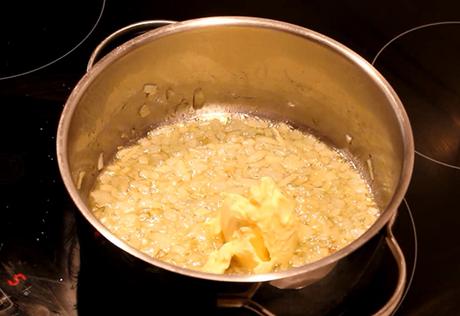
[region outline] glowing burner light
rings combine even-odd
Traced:
[[[22,282],[27,280],[27,278],[24,274],[20,273],[19,273],[12,275],[12,279],[7,280],[8,285],[12,286],[16,286],[20,284]]]

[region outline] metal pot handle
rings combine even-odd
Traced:
[[[391,297],[383,307],[374,314],[374,316],[388,316],[393,314],[401,300],[404,293],[406,283],[407,271],[406,263],[404,255],[394,235],[392,230],[397,214],[396,212],[392,217],[388,223],[386,227],[386,235],[385,240],[396,262],[398,270],[398,278],[397,282],[396,287]]]
[[[91,55],[87,65],[87,72],[92,68],[94,64],[97,60],[102,50],[107,47],[107,45],[119,37],[128,33],[136,31],[140,31],[144,30],[144,31],[171,24],[176,23],[176,21],[166,20],[150,20],[148,21],[144,21],[128,25],[114,32],[107,37],[96,47]]]

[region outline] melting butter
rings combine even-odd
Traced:
[[[206,272],[222,274],[230,268],[237,271],[256,273],[266,273],[272,271],[276,268],[285,269],[289,267],[289,263],[299,243],[299,232],[302,226],[295,212],[295,202],[283,195],[271,177],[263,177],[258,185],[251,186],[248,198],[238,194],[224,193],[225,198],[218,217],[212,224],[216,226],[216,232],[222,235],[224,243],[220,248],[210,254],[209,259],[201,269]]]

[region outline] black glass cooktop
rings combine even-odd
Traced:
[[[454,1],[433,3],[429,1],[280,1],[271,3],[260,1],[169,1],[165,2],[100,0],[96,1],[77,1],[17,2],[0,5],[0,130],[2,137],[0,154],[0,315],[57,315],[168,314],[191,313],[225,315],[250,315],[263,310],[279,315],[370,315],[387,301],[395,285],[397,269],[380,233],[361,252],[357,252],[323,280],[302,290],[278,290],[265,283],[256,289],[246,285],[233,285],[199,281],[153,268],[118,250],[95,232],[81,217],[69,198],[60,178],[55,157],[55,137],[58,119],[68,94],[84,72],[91,51],[106,35],[127,24],[148,19],[181,20],[205,16],[236,15],[267,17],[298,24],[325,34],[345,44],[371,62],[390,82],[404,103],[414,130],[416,157],[413,179],[395,224],[395,234],[405,254],[408,270],[406,292],[395,315],[460,315],[460,246],[458,242],[460,169],[460,31],[460,4]],[[216,302],[222,302],[222,294],[248,291],[255,289],[247,308],[218,308]]]
[[[41,70],[65,57],[70,54],[86,41],[97,26],[104,10],[105,0],[95,1],[72,1],[68,2],[60,1],[10,1],[2,6],[0,13],[0,26],[4,32],[0,44],[0,79],[7,79],[25,75]]]

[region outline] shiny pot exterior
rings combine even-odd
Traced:
[[[58,129],[57,150],[60,171],[67,189],[82,214],[99,232],[114,244],[132,255],[158,267],[181,274],[211,280],[237,282],[252,282],[271,281],[276,286],[283,288],[302,287],[324,277],[338,261],[358,248],[375,235],[393,218],[409,184],[413,166],[414,150],[411,128],[402,104],[391,87],[373,67],[358,55],[342,45],[316,32],[294,25],[272,20],[243,17],[214,17],[179,22],[150,31],[125,43],[111,52],[91,68],[74,89],[65,106]],[[351,154],[371,184],[382,213],[378,220],[365,234],[343,249],[318,261],[285,271],[252,275],[216,275],[182,268],[153,258],[133,248],[115,236],[101,224],[88,207],[88,194],[101,167],[110,160],[118,147],[142,136],[152,127],[188,116],[222,111],[247,113],[289,122],[296,126],[308,128],[343,152]]]

